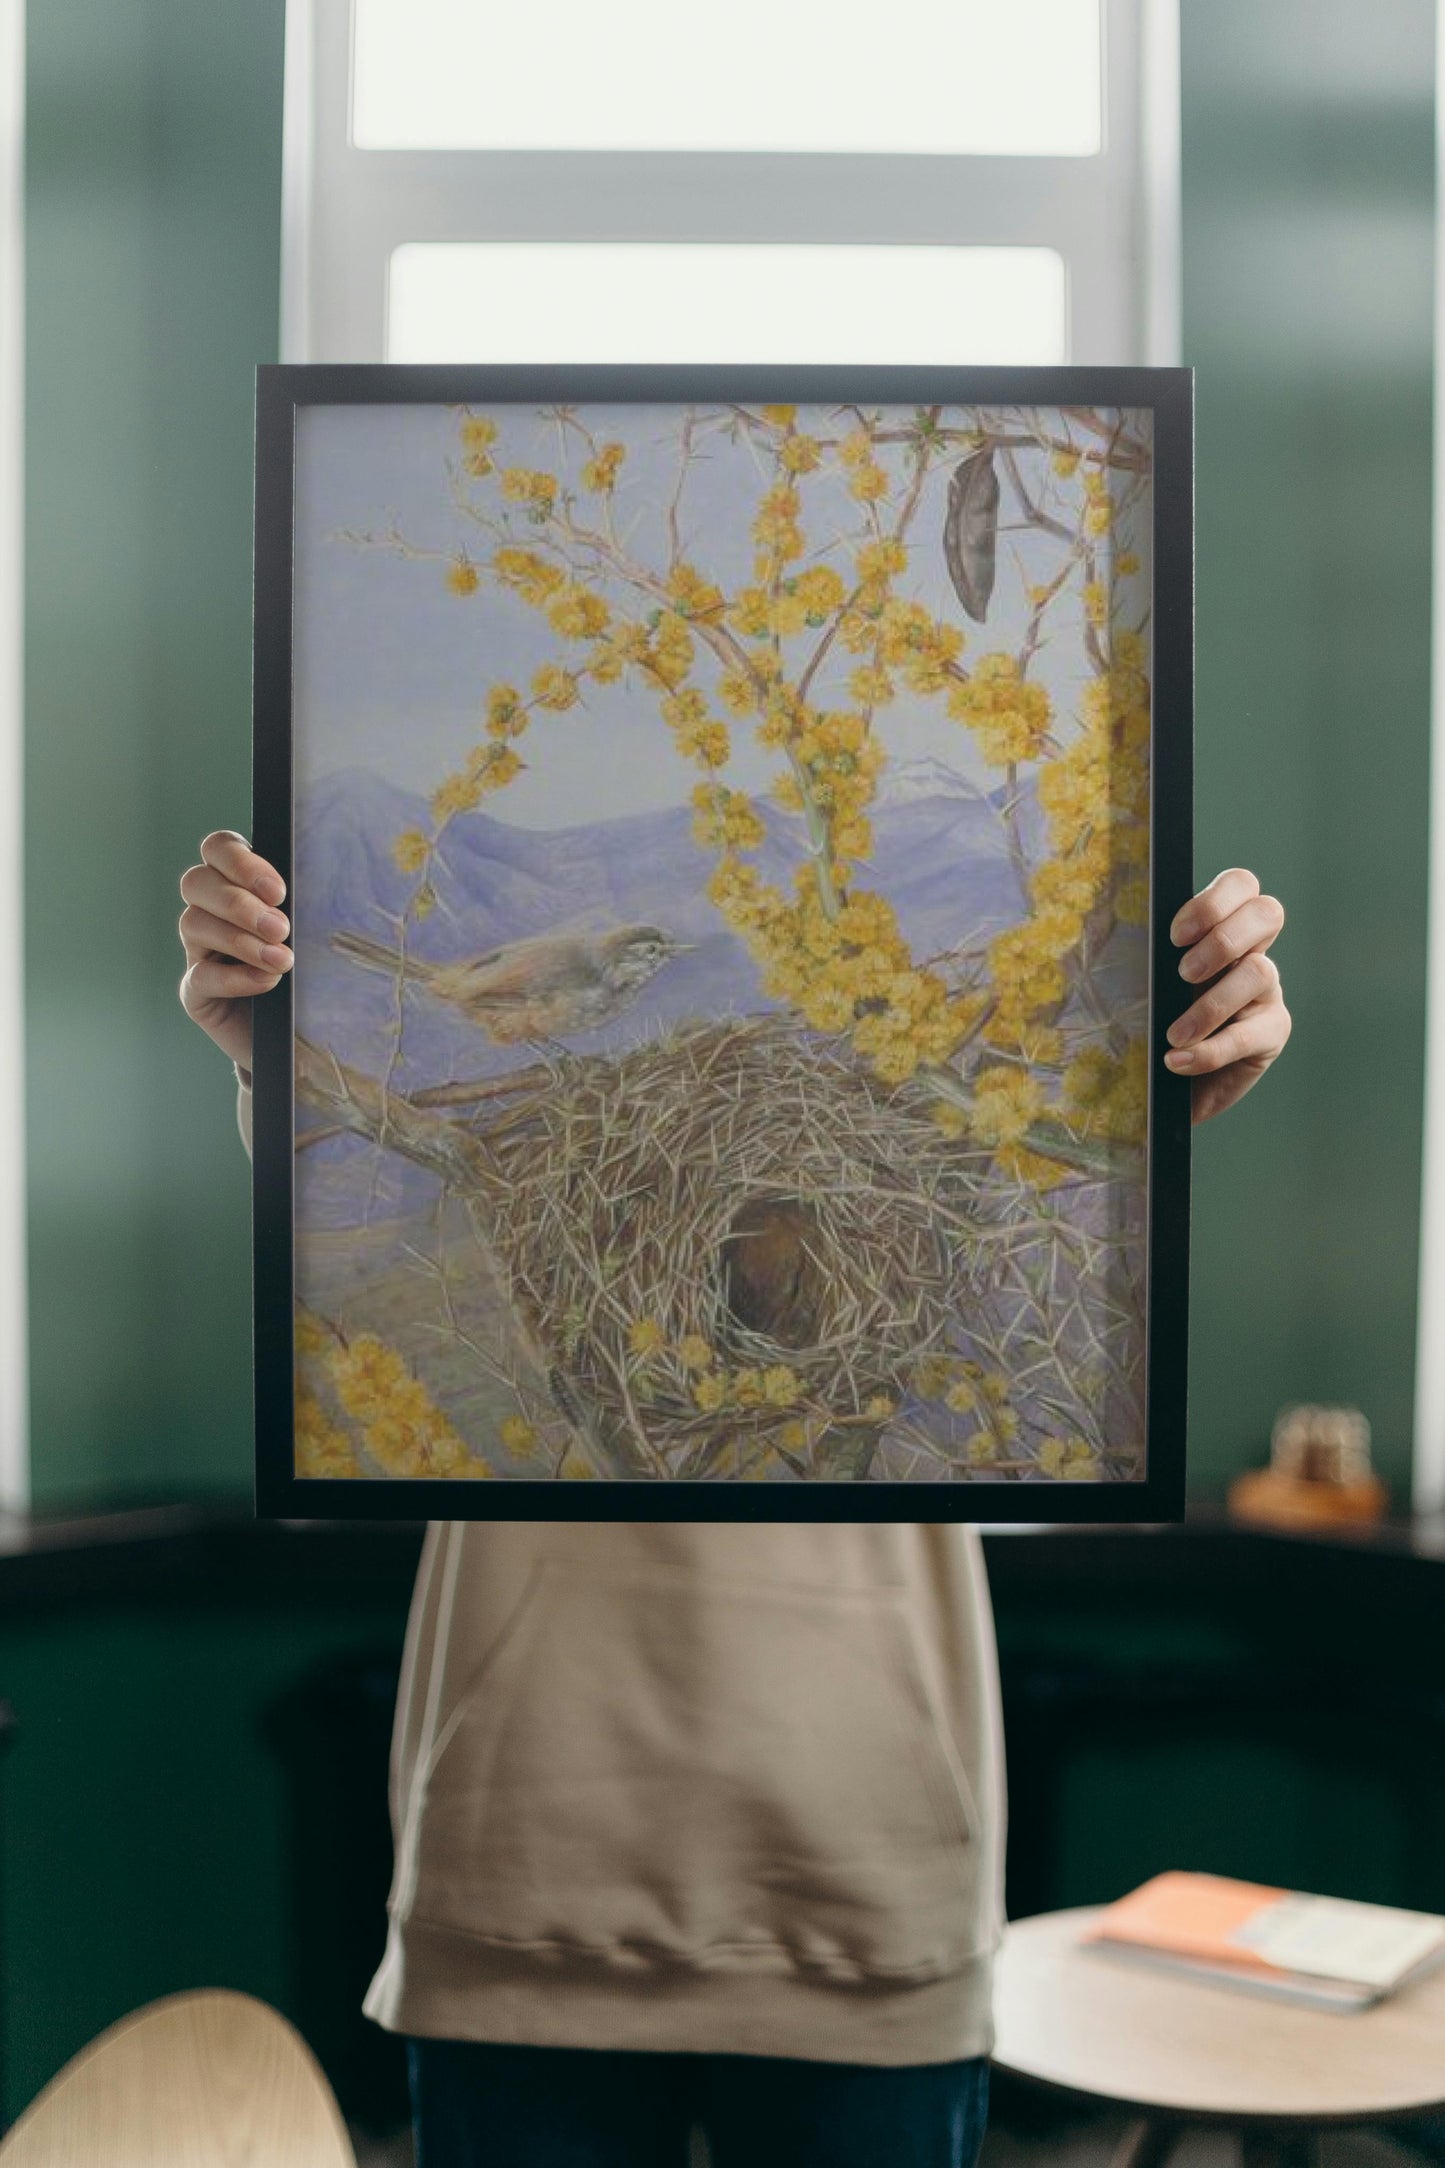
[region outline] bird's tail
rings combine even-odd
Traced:
[[[394,976],[401,970],[410,976],[425,977],[428,968],[421,960],[402,956],[400,951],[364,936],[343,931],[332,935],[331,945],[335,950],[368,968]]]

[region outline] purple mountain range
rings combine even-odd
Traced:
[[[666,1022],[767,1008],[754,961],[703,893],[712,858],[693,839],[690,808],[677,807],[558,830],[523,830],[479,812],[457,818],[448,829],[433,915],[411,928],[407,945],[419,957],[448,961],[552,929],[650,922],[697,947],[663,968],[628,1014],[576,1041],[578,1051],[631,1044]],[[385,1063],[394,1019],[393,991],[387,979],[334,953],[329,939],[342,928],[389,942],[416,880],[397,869],[390,847],[403,828],[430,826],[425,802],[363,769],[327,775],[299,804],[295,860],[297,1028],[362,1068]],[[1026,906],[1008,852],[999,799],[978,792],[937,763],[897,770],[874,810],[875,852],[866,878],[891,899],[915,955],[922,959],[979,939],[1017,920]],[[415,1085],[502,1068],[531,1054],[492,1047],[477,1029],[418,989],[408,991],[400,1083]],[[767,838],[754,858],[765,878],[786,886],[806,853],[802,822],[796,817],[766,809]]]

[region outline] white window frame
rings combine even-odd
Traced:
[[[28,1378],[23,1050],[22,700],[23,550],[23,144],[25,61],[23,0],[0,0],[0,1510],[22,1511],[29,1503]]]
[[[1445,23],[1436,22],[1436,136],[1437,162],[1434,359],[1432,641],[1432,693],[1427,991],[1422,1207],[1418,1296],[1415,1412],[1411,1502],[1416,1513],[1445,1512],[1445,406],[1445,236],[1441,225],[1445,204]]]
[[[416,241],[611,241],[1044,246],[1064,257],[1070,289],[1069,360],[1081,363],[1171,362],[1177,359],[1178,0],[1102,0],[1104,146],[1094,157],[535,152],[358,150],[350,143],[351,0],[288,0],[283,208],[282,356],[296,362],[386,360],[387,272],[395,248]]]

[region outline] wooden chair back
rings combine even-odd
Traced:
[[[354,2152],[329,2084],[306,2044],[283,2017],[254,1998],[227,1991],[198,1991],[160,2000],[117,2022],[71,2060],[0,2142],[0,2168],[215,2168],[356,2168]]]

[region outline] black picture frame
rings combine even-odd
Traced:
[[[256,1003],[254,1030],[254,1354],[257,1515],[306,1518],[804,1521],[1167,1522],[1184,1516],[1190,1167],[1190,1086],[1163,1067],[1167,1027],[1184,1005],[1168,923],[1192,889],[1193,624],[1193,408],[1190,370],[1095,367],[569,366],[266,365],[257,371],[253,834],[255,848],[284,874],[290,898],[293,863],[292,706],[293,479],[297,413],[316,405],[415,403],[446,405],[765,402],[1138,408],[1152,411],[1154,440],[1150,924],[1146,1371],[1147,1469],[1140,1481],[769,1482],[624,1480],[577,1485],[539,1480],[398,1479],[366,1481],[298,1478],[293,1472],[294,1130],[293,984],[289,976]]]

